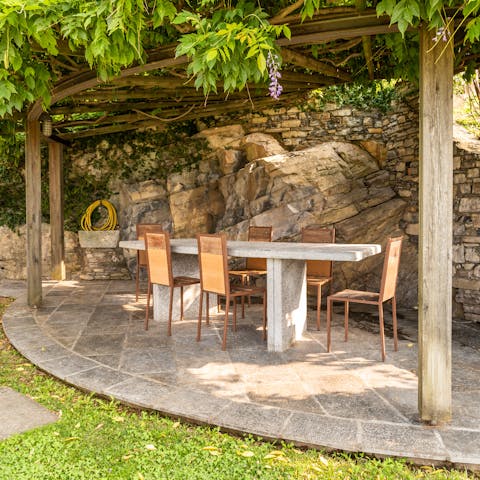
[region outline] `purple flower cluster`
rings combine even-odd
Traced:
[[[447,42],[448,38],[449,32],[445,27],[439,27],[436,32],[435,36],[432,40],[435,42],[437,42],[441,39],[443,42]]]
[[[278,100],[283,90],[282,85],[278,82],[281,77],[281,73],[279,71],[280,64],[279,63],[279,59],[277,55],[270,52],[268,52],[267,59],[267,64],[269,75],[270,80],[269,89],[269,93],[271,97]]]

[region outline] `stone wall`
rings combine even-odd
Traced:
[[[17,229],[12,230],[5,226],[0,226],[0,279],[4,278],[11,279],[26,279],[26,227],[22,226]],[[82,251],[79,245],[77,233],[65,231],[65,259],[69,274],[74,276],[79,274],[83,267],[83,258]],[[42,224],[42,271],[45,278],[49,277],[51,269],[50,225]]]
[[[139,222],[158,222],[177,236],[190,236],[199,231],[226,231],[232,238],[245,236],[248,224],[273,224],[275,239],[297,241],[300,227],[312,223],[336,226],[339,241],[372,241],[384,243],[387,235],[401,233],[406,237],[399,285],[401,300],[406,305],[416,304],[418,225],[418,103],[416,98],[396,103],[393,112],[363,111],[329,105],[321,112],[307,112],[295,107],[272,109],[246,115],[242,118],[220,117],[207,123],[198,122],[198,133],[187,140],[202,142],[201,161],[182,172],[144,181],[133,174],[127,181],[113,177],[111,187],[116,193],[111,199],[118,208],[122,239],[134,238],[135,224]],[[463,137],[455,144],[454,262],[456,314],[472,320],[480,320],[480,220],[480,150],[474,140]],[[381,256],[355,265],[336,264],[337,287],[378,288]],[[8,239],[0,250],[1,276],[16,278],[24,276],[23,236],[15,239],[2,227],[0,237]],[[80,171],[85,158],[110,154],[103,141],[97,149],[90,145],[70,156]],[[75,275],[83,269],[73,233],[67,246],[69,271]],[[131,149],[136,139],[126,138],[124,149],[116,139],[116,163],[132,164]],[[371,168],[367,173],[359,166],[364,155],[368,155]],[[335,162],[343,168],[340,181],[331,173]],[[44,262],[48,263],[48,233],[44,240]],[[135,258],[127,253],[127,265],[133,272]],[[327,156],[319,157],[318,145],[326,143],[321,151]],[[151,159],[152,151],[145,148],[145,154]],[[339,147],[344,141],[352,146]]]
[[[454,222],[453,229],[454,247],[453,256],[455,299],[459,308],[457,313],[460,317],[462,310],[465,319],[480,322],[480,142],[457,128],[455,134],[457,141],[454,151]]]

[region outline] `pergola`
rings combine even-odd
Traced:
[[[210,116],[224,112],[237,112],[250,109],[252,104],[258,109],[279,103],[265,96],[266,89],[253,84],[245,91],[233,94],[227,99],[224,94],[211,94],[206,102],[202,92],[198,92],[184,74],[188,58],[174,56],[175,45],[168,45],[149,51],[145,63],[124,69],[118,77],[105,84],[69,51],[56,60],[63,73],[53,88],[49,114],[61,119],[54,122],[52,135],[49,139],[50,199],[52,249],[52,278],[65,279],[63,231],[62,154],[64,144],[75,138],[153,127],[161,128],[170,122]],[[454,65],[453,45],[434,41],[432,33],[423,26],[420,30],[420,219],[419,272],[419,410],[423,422],[435,424],[451,419],[451,370],[452,268],[453,130],[452,100]],[[370,78],[375,78],[383,62],[388,63],[388,51],[373,51],[372,36],[397,32],[388,17],[377,17],[375,10],[347,7],[322,9],[304,23],[295,11],[300,1],[271,18],[270,23],[289,23],[293,37],[278,40],[284,63],[282,70],[284,92],[279,102],[284,103],[299,97],[311,89],[355,80],[352,59],[359,57]],[[40,156],[42,109],[41,101],[37,101],[28,111],[25,124],[26,138],[27,281],[29,306],[39,306],[42,300],[41,269],[41,189]],[[73,114],[90,113],[86,120]],[[468,51],[463,58],[468,60]]]

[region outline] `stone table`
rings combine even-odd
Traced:
[[[358,261],[381,252],[381,246],[377,244],[343,244],[272,242],[227,241],[227,255],[240,257],[267,258],[267,293],[268,351],[283,352],[296,340],[300,339],[306,327],[307,307],[306,260]],[[172,261],[175,275],[198,276],[198,262],[191,255],[198,255],[197,239],[171,239]],[[155,285],[153,294],[154,310],[154,320],[160,321],[166,314],[158,305],[168,305],[168,289]],[[185,293],[186,302],[185,313],[192,312],[195,308],[195,301],[199,294],[198,286]],[[142,239],[132,241],[121,241],[119,246],[123,248],[136,249],[146,249]],[[179,315],[179,302],[175,303],[174,318]],[[198,315],[198,308],[194,315]]]

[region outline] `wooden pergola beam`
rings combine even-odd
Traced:
[[[352,79],[351,75],[346,72],[312,58],[286,48],[281,48],[280,52],[284,61],[322,74],[331,77],[337,78],[344,81],[351,81]]]
[[[181,120],[189,120],[207,117],[218,114],[221,104],[213,102],[206,105],[207,106],[199,105],[190,111],[183,112],[178,110],[174,110],[162,112],[157,120],[153,118],[149,120],[139,120],[143,118],[148,118],[148,114],[145,115],[137,114],[135,122],[127,122],[88,129],[89,128],[61,135],[63,139],[72,140],[110,133],[116,133],[144,128],[163,127],[168,123],[176,119],[165,116],[177,117],[181,116]],[[252,102],[248,99],[229,102],[227,106],[223,103],[221,109],[222,113],[226,113],[252,110]],[[268,97],[255,100],[254,106],[257,108],[264,108],[276,104],[276,101]],[[282,94],[285,103],[298,98],[298,92]],[[118,117],[112,116],[112,121]]]
[[[26,254],[27,276],[27,296],[28,306],[37,307],[41,305],[42,297],[42,279],[41,216],[41,169],[40,146],[40,123],[38,119],[26,121],[25,131],[26,135],[25,146],[25,173],[26,195]]]
[[[424,26],[420,32],[420,141],[419,210],[420,216],[419,255],[419,409],[422,421],[435,424],[450,420],[452,403],[451,393],[452,353],[451,339],[452,311],[452,250],[453,194],[453,46],[440,41],[435,43],[430,32]]]
[[[49,152],[49,195],[50,217],[51,241],[51,278],[55,280],[62,280],[66,279],[65,262],[64,235],[64,203],[63,180],[63,144],[55,142],[48,142]]]
[[[72,95],[105,83],[97,77],[96,72],[92,71],[88,71],[80,75],[74,75],[70,78],[59,84],[53,89],[51,101],[52,105]],[[157,60],[123,70],[118,77],[126,77],[140,73],[165,68],[177,65],[182,65],[186,64],[188,60],[185,56],[168,58],[161,60]],[[28,118],[32,120],[39,118],[42,112],[42,101],[38,100],[29,111]]]
[[[370,80],[374,80],[374,71],[372,50],[372,46],[371,37],[365,34],[362,38],[362,43],[364,55],[369,75]],[[366,7],[366,0],[356,0],[355,5],[359,12],[365,11]]]
[[[341,39],[348,39],[370,35],[398,33],[398,27],[395,25],[390,25],[387,23],[382,25],[344,29],[336,31],[327,31],[295,36],[290,39],[279,39],[276,43],[280,46],[309,45],[314,45],[333,41]]]

